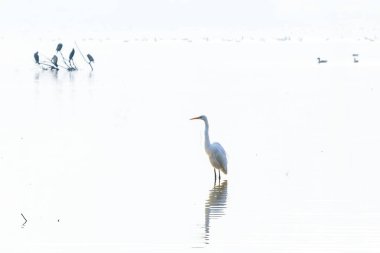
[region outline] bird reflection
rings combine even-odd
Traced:
[[[220,184],[221,183],[214,185],[214,187],[210,190],[209,197],[205,203],[205,227],[204,225],[205,233],[205,237],[204,235],[205,243],[207,244],[209,243],[210,235],[210,221],[221,217],[226,214],[224,212],[227,206],[227,180],[225,180]]]
[[[40,77],[40,72],[36,72],[34,76],[34,79],[36,82],[39,81]]]

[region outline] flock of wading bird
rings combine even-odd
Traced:
[[[74,61],[75,49],[73,48],[70,53],[68,57],[69,58],[65,58],[62,52],[63,44],[59,43],[56,48],[56,52],[53,56],[52,58],[51,58],[44,56],[45,60],[43,61],[40,60],[39,52],[38,51],[34,53],[34,57],[35,63],[39,65],[44,70],[50,70],[57,71],[61,69],[65,69],[68,71],[77,71],[78,67],[76,66]],[[87,53],[87,58],[85,57],[81,51],[76,43],[75,43],[77,48],[82,56],[85,62],[88,63],[91,68],[91,71],[93,71],[93,67],[91,63],[94,63],[94,59],[92,55],[88,54]],[[58,62],[58,58],[58,54],[61,58],[64,65],[60,65]]]

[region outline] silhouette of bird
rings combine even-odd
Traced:
[[[34,58],[36,63],[39,64],[40,64],[39,59],[38,50],[35,54],[34,52]]]
[[[75,49],[73,48],[69,56],[69,60],[71,61],[72,60],[75,53]]]
[[[62,49],[63,45],[62,43],[59,43],[56,48],[56,51],[57,53]]]
[[[51,60],[51,61],[55,67],[58,67],[58,57],[55,55],[54,55]]]
[[[90,62],[94,62],[94,58],[89,54],[87,54],[87,56]]]
[[[215,142],[211,144],[210,142],[209,135],[209,126],[207,117],[204,115],[200,116],[189,119],[192,120],[199,119],[204,121],[205,125],[205,150],[214,169],[214,181],[216,181],[216,169],[220,170],[219,171],[219,182],[220,180],[220,171],[221,171],[225,174],[227,174],[227,160],[226,153],[223,147],[219,143]]]
[[[319,64],[323,63],[327,63],[327,60],[321,60],[318,56],[317,60],[318,58],[318,62]]]
[[[87,56],[89,60],[89,64],[92,70],[93,70],[93,68],[91,64],[91,62],[94,62],[94,58],[89,54],[87,54]]]

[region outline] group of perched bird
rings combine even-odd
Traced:
[[[68,59],[66,59],[63,55],[61,49],[62,51],[63,44],[59,43],[56,48],[56,52],[52,58],[47,62],[46,61],[42,62],[40,60],[39,53],[38,51],[34,53],[34,57],[36,64],[41,65],[46,71],[46,69],[55,70],[59,70],[59,66],[60,67],[64,68],[69,71],[73,71],[78,70],[77,66],[75,65],[74,60],[75,49],[73,48],[70,53]],[[91,63],[94,63],[94,58],[89,54],[87,54],[87,59],[83,56],[82,52],[79,50],[82,55],[84,60],[90,65],[92,71],[93,69]],[[66,66],[62,66],[58,64],[58,52],[61,55],[63,62]]]

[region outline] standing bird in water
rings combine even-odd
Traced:
[[[201,115],[203,116],[196,117],[189,119],[192,120],[199,119],[204,121],[205,125],[205,150],[214,169],[215,182],[216,180],[216,169],[220,170],[219,171],[219,182],[220,180],[220,171],[221,169],[224,174],[227,174],[227,160],[226,153],[224,149],[219,143],[215,142],[211,144],[210,145],[209,132],[209,126],[207,118],[205,115]]]

